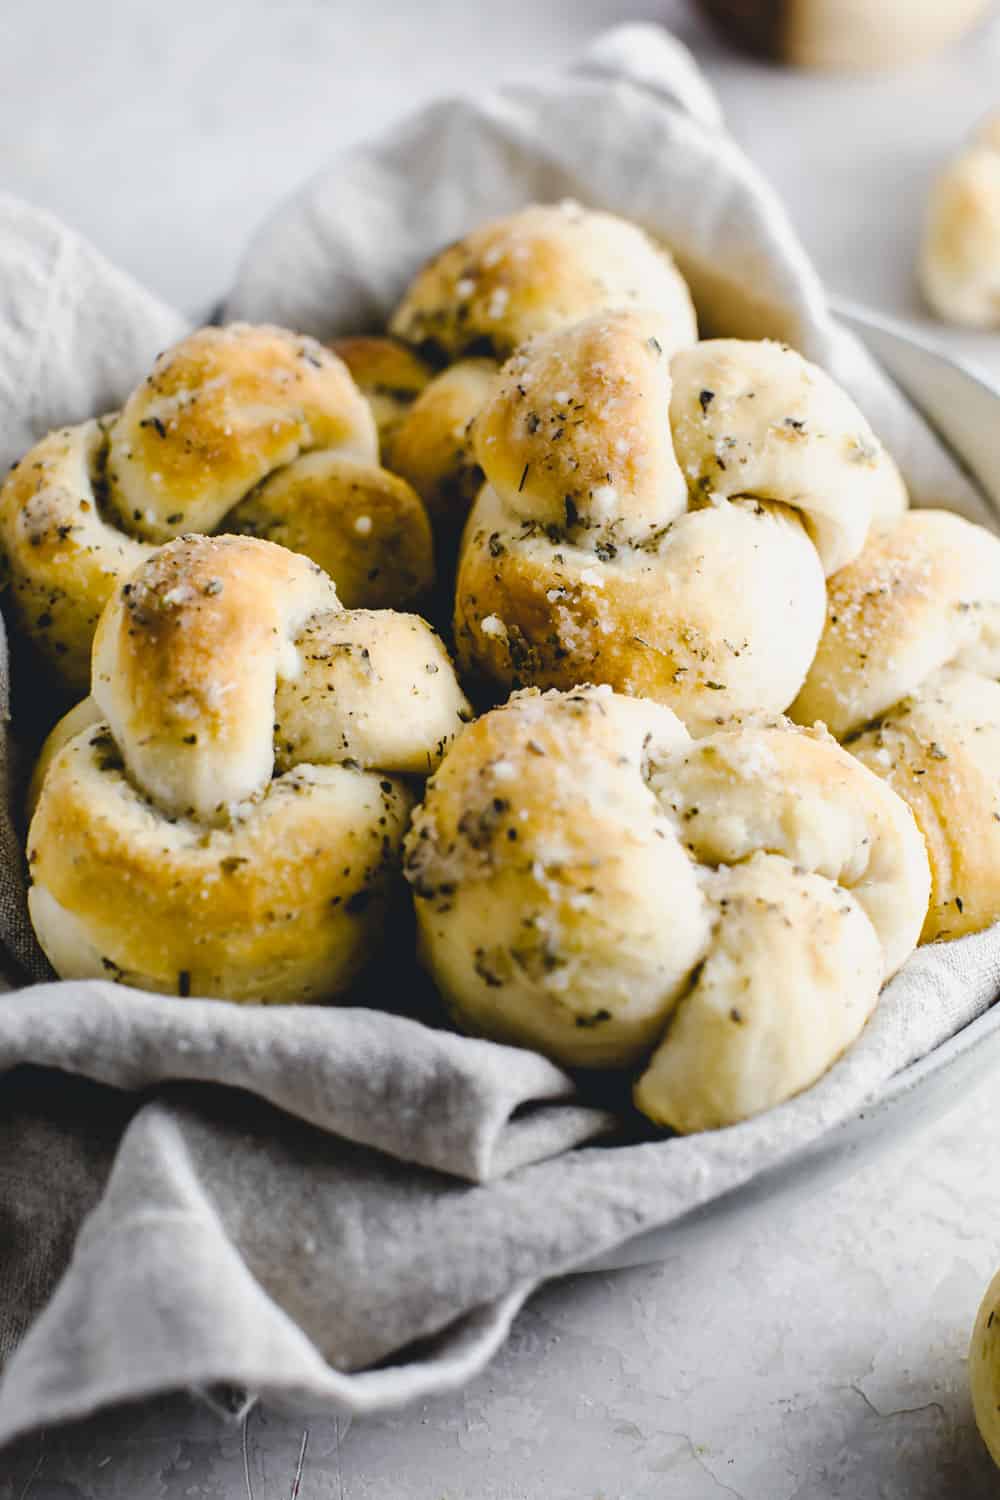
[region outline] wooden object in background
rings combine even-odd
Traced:
[[[835,71],[897,67],[929,54],[956,39],[986,14],[993,0],[697,0],[730,40],[755,52],[797,66]]]

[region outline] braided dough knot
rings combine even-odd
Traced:
[[[456,642],[466,665],[505,685],[569,686],[593,680],[670,705],[691,727],[705,727],[732,713],[785,709],[802,684],[822,629],[826,575],[858,553],[874,517],[899,514],[907,502],[901,478],[852,402],[824,373],[779,344],[723,340],[700,343],[672,355],[660,313],[643,309],[598,315],[532,341],[508,361],[475,425],[475,449],[487,482],[470,514],[461,557],[456,600]]]
[[[567,201],[560,204],[532,205],[481,225],[430,260],[413,278],[390,321],[392,339],[341,340],[335,346],[372,402],[382,432],[387,464],[412,484],[427,506],[440,539],[452,547],[482,482],[469,426],[488,396],[499,365],[530,337],[568,326],[603,309],[642,306],[658,310],[666,353],[694,343],[698,333],[689,289],[667,250],[627,220]],[[414,364],[422,358],[427,361],[422,385]]]
[[[149,377],[134,391],[119,414],[49,434],[20,462],[0,492],[0,533],[16,607],[23,624],[72,687],[85,690],[95,621],[117,583],[151,554],[153,547],[183,533],[224,530],[264,536],[310,556],[332,575],[346,603],[376,606],[402,603],[430,587],[433,571],[430,523],[418,496],[402,479],[379,467],[375,420],[342,361],[313,340],[270,327],[236,324],[199,330],[159,357]]]
[[[572,1067],[640,1067],[635,1102],[652,1120],[686,1131],[725,1125],[768,1108],[811,1084],[854,1041],[874,1006],[881,986],[916,943],[927,904],[929,875],[921,837],[904,803],[828,736],[773,719],[728,726],[696,741],[666,707],[614,694],[606,685],[564,693],[524,691],[462,731],[432,779],[406,839],[406,874],[414,889],[424,959],[459,1021],[471,1031],[536,1048]]]
[[[948,511],[911,511],[896,521],[874,528],[861,554],[831,580],[825,627],[812,667],[790,713],[802,724],[820,720],[909,803],[927,844],[934,882],[923,938],[954,938],[1000,920],[1000,538]]]
[[[383,924],[412,795],[401,775],[428,773],[468,712],[443,645],[416,615],[342,609],[330,579],[305,558],[258,539],[185,537],[167,545],[116,590],[99,623],[94,650],[93,696],[52,733],[36,781],[41,790],[29,833],[30,909],[39,940],[62,976],[112,975],[145,988],[270,1001],[324,998],[343,990],[363,963]]]

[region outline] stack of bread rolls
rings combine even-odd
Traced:
[[[679,1132],[724,1127],[780,1103],[818,1079],[859,1035],[886,982],[920,941],[958,936],[1000,917],[1000,540],[944,512],[911,512],[898,469],[846,392],[794,350],[768,341],[699,340],[690,294],[668,251],[623,219],[564,204],[532,206],[475,229],[417,273],[383,334],[340,339],[332,352],[297,334],[250,326],[202,330],[165,355],[119,413],[42,439],[0,491],[0,524],[14,624],[85,698],[53,731],[36,768],[27,841],[32,921],[55,970],[168,991],[264,1002],[322,1000],[343,995],[396,921],[408,882],[420,954],[456,1024],[480,1035],[539,1049],[570,1068],[628,1070],[639,1110]],[[437,593],[449,599],[453,656],[420,616],[396,611],[428,596],[437,554]]]

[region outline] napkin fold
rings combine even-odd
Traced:
[[[530,1052],[454,1036],[414,1006],[406,971],[377,978],[370,1007],[277,1009],[158,997],[99,982],[35,983],[0,998],[0,1444],[29,1428],[83,1415],[110,1401],[224,1381],[282,1403],[368,1412],[445,1390],[469,1378],[491,1357],[529,1290],[784,1163],[880,1096],[897,1072],[959,1032],[994,1003],[1000,978],[1000,934],[994,931],[918,952],[889,986],[858,1044],[810,1091],[733,1129],[684,1138],[651,1138],[620,1108],[617,1118],[579,1096],[571,1077]],[[475,100],[441,101],[343,156],[274,213],[250,247],[226,306],[226,316],[278,321],[321,336],[380,325],[420,260],[479,220],[533,200],[570,196],[636,219],[672,246],[691,282],[705,330],[789,339],[848,387],[901,463],[915,498],[983,517],[981,501],[923,423],[854,341],[838,328],[780,203],[724,131],[718,106],[687,51],[658,29],[626,27],[600,39],[571,71]],[[0,199],[0,454],[12,461],[51,426],[80,419],[120,402],[162,346],[184,333],[183,321],[45,214]],[[46,972],[26,920],[16,809],[0,810],[0,937],[9,969],[38,977]],[[0,710],[6,727],[9,673],[0,641]]]

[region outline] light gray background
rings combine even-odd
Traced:
[[[732,1494],[751,1500],[986,1500],[1000,1485],[974,1430],[966,1388],[965,1350],[978,1299],[1000,1259],[1000,1132],[989,1087],[958,1103],[953,1115],[866,1171],[805,1203],[763,1205],[718,1239],[702,1260],[562,1283],[534,1299],[495,1365],[463,1394],[376,1421],[309,1423],[300,1500],[706,1500]],[[926,319],[913,289],[912,262],[924,195],[938,162],[984,110],[1000,102],[1000,26],[933,63],[876,81],[794,77],[723,54],[678,0],[475,3],[471,0],[243,0],[239,5],[209,0],[38,0],[4,8],[0,32],[0,185],[55,211],[161,294],[197,315],[224,291],[246,237],[279,196],[320,167],[331,151],[439,92],[467,91],[571,56],[596,30],[621,19],[663,17],[698,48],[736,134],[780,189],[832,290],[909,319],[1000,375],[1000,337],[946,334]],[[291,1495],[304,1423],[257,1410],[244,1434],[179,1396],[29,1439],[0,1457],[0,1500],[241,1498],[276,1500]]]

